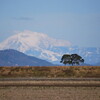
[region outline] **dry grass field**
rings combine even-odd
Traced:
[[[59,84],[62,84],[62,86],[54,86],[54,84],[58,84],[58,81],[51,82],[47,81],[48,82],[42,81],[7,81],[1,81],[0,84],[0,100],[100,100],[100,82],[98,81],[77,81],[79,82],[66,81],[60,82],[59,80]],[[37,78],[35,77],[44,78],[100,78],[100,67],[98,66],[63,66],[45,67],[27,67],[23,66],[25,67],[0,67],[0,78],[15,78],[19,77],[19,78],[23,77],[27,78],[30,77]],[[88,84],[88,86],[77,86],[81,84]],[[68,86],[63,86],[66,84],[68,84]],[[73,84],[75,84],[75,86],[70,86]],[[26,86],[24,86],[20,84],[24,84]],[[49,86],[45,86],[46,84],[48,85],[49,83]],[[9,83],[10,85],[10,86],[8,85]],[[92,84],[92,86],[89,85]],[[96,85],[97,83],[97,86],[94,86]],[[7,85],[7,87],[4,86]],[[34,85],[37,84],[39,85]],[[19,85],[21,86],[16,86]],[[53,83],[53,87],[52,85]],[[93,85],[94,83],[95,85]],[[99,83],[99,87],[98,85]],[[14,84],[16,85],[13,85]],[[41,85],[42,84],[44,85]]]
[[[6,87],[14,86],[18,87],[25,86],[25,87],[30,86],[39,86],[44,87],[42,86],[47,87],[45,86],[50,87],[51,86],[56,87],[54,86],[61,87],[85,87],[83,86],[88,87],[95,87],[93,86],[98,87],[100,87],[100,81],[46,81],[48,80],[42,81],[38,81],[34,80],[30,81],[26,80],[28,81],[21,81],[23,80],[17,81],[13,81],[9,80],[11,81],[0,81],[0,87],[3,87],[1,86]]]
[[[0,87],[0,100],[100,100],[100,87]]]
[[[76,78],[80,77],[81,78],[85,78],[89,77],[88,78],[92,77],[93,79],[93,77],[96,78],[100,78],[100,66],[57,66],[47,67],[49,66],[43,67],[28,67],[25,66],[21,67],[0,67],[0,78],[15,77],[45,77],[49,78],[48,77],[52,78],[52,77],[54,78],[59,77],[68,78],[66,77],[70,78],[71,77]]]

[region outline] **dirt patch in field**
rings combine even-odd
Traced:
[[[0,87],[0,100],[100,100],[100,87]]]

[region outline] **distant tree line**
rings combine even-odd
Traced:
[[[60,63],[62,63],[66,65],[67,64],[71,64],[72,66],[75,65],[79,65],[80,63],[84,63],[84,59],[82,59],[82,57],[77,54],[64,54],[61,59]]]

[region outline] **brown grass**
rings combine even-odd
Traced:
[[[90,77],[88,78],[92,77],[96,78],[100,78],[100,67],[98,66],[61,66],[47,67],[48,66],[44,67],[29,67],[23,66],[25,67],[0,67],[0,78],[15,77],[52,77],[50,78],[55,77],[55,78],[57,77],[61,77],[65,78],[69,77],[69,78],[71,77],[76,78],[80,78],[78,77],[82,78],[86,78]]]
[[[45,81],[47,80],[43,81],[34,81],[36,80],[28,81],[23,81],[19,80],[21,81],[0,81],[0,87],[4,87],[2,86],[7,87],[15,86],[18,87],[25,86],[23,87],[32,86],[39,86],[44,87],[42,86],[47,87],[45,86],[49,87],[51,86],[54,87],[66,87],[64,86],[69,87],[95,87],[93,86],[98,87],[100,87],[100,81]]]

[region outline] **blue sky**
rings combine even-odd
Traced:
[[[16,34],[16,31],[20,31],[29,30],[35,32],[40,32],[48,34],[50,36],[58,39],[62,39],[70,41],[73,45],[77,45],[81,47],[100,47],[100,41],[99,43],[100,33],[100,0],[0,0],[0,42],[1,42],[10,36]]]

